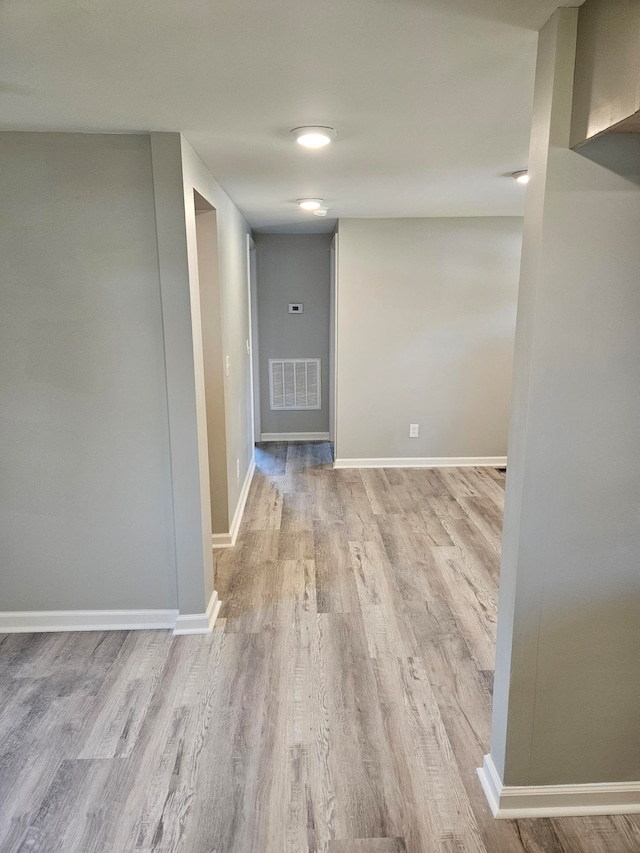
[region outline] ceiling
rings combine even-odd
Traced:
[[[526,166],[534,73],[537,30],[554,11],[557,0],[246,0],[0,0],[0,130],[120,131],[182,131],[255,229],[300,232],[332,230],[336,217],[389,217],[522,215],[525,190],[507,175]],[[327,149],[307,152],[290,139],[288,130],[303,123],[335,126],[339,138]],[[300,211],[294,201],[301,196],[323,197],[331,211],[325,220]]]

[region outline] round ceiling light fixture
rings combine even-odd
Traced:
[[[337,137],[337,132],[333,128],[326,126],[300,126],[292,129],[290,132],[299,144],[307,148],[315,149],[324,147],[332,142]]]
[[[529,175],[528,170],[520,170],[512,173],[512,177],[518,182],[522,184],[527,184],[529,181]]]
[[[322,207],[324,199],[314,198],[304,198],[296,200],[298,204],[303,210],[310,211],[317,211]]]

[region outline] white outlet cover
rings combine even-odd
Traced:
[[[410,424],[409,435],[409,437],[414,438],[420,437],[419,436],[419,424]]]

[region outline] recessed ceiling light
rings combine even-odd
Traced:
[[[303,210],[314,211],[318,210],[323,205],[323,199],[313,198],[308,198],[304,199],[298,199],[297,202],[298,204]]]
[[[312,210],[313,214],[314,215],[320,217],[325,217],[328,212],[328,208],[324,208],[320,207],[322,208]]]
[[[529,181],[529,174],[527,170],[520,170],[512,173],[512,177],[517,181],[522,184],[527,184]]]
[[[336,138],[337,134],[334,128],[323,126],[303,126],[292,129],[290,132],[295,138],[299,144],[305,147],[314,149],[323,147],[327,145]]]

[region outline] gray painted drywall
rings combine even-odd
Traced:
[[[337,309],[337,411],[336,458],[443,457],[493,457],[506,455],[522,219],[518,218],[484,218],[341,220],[339,226]],[[420,424],[420,437],[409,439],[409,423]]]
[[[635,114],[640,108],[640,0],[588,0],[581,8],[579,19],[571,139],[571,146],[575,146]]]
[[[234,477],[228,482],[226,531],[238,505],[240,490],[252,458],[249,363],[246,348],[249,304],[246,251],[247,223],[180,134],[110,135],[0,133],[0,249],[4,263],[0,282],[1,528],[0,611],[179,608],[181,614],[203,613],[213,593],[207,428],[194,189],[215,208],[223,349],[230,356],[231,372],[224,382],[227,453],[223,462]]]
[[[258,316],[260,363],[261,433],[329,432],[329,354],[330,248],[332,236],[328,234],[304,235],[260,234],[255,236],[257,258]],[[306,357],[322,359],[322,409],[317,411],[299,411],[279,412],[271,411],[269,405],[268,358],[302,358]],[[288,314],[288,305],[292,302],[303,302],[304,314],[296,316]]]
[[[0,370],[1,428],[0,520],[1,530],[0,610],[165,608],[176,607],[175,564],[164,354],[150,145],[148,136],[0,133]]]
[[[151,142],[155,208],[164,332],[168,411],[170,434],[178,604],[181,614],[198,614],[204,611],[213,589],[213,562],[211,548],[211,522],[202,347],[202,334],[199,310],[199,288],[197,272],[197,248],[192,249],[192,259],[188,253],[186,214],[191,211],[195,244],[195,215],[192,189],[189,205],[186,201],[184,185],[181,136],[175,133],[151,133]]]
[[[640,191],[637,185],[568,149],[572,99],[577,10],[559,9],[540,35],[520,292],[503,546],[491,752],[505,785],[536,785],[637,781],[640,777],[640,574],[638,570],[640,489],[640,398],[638,392],[640,356],[640,286]]]

